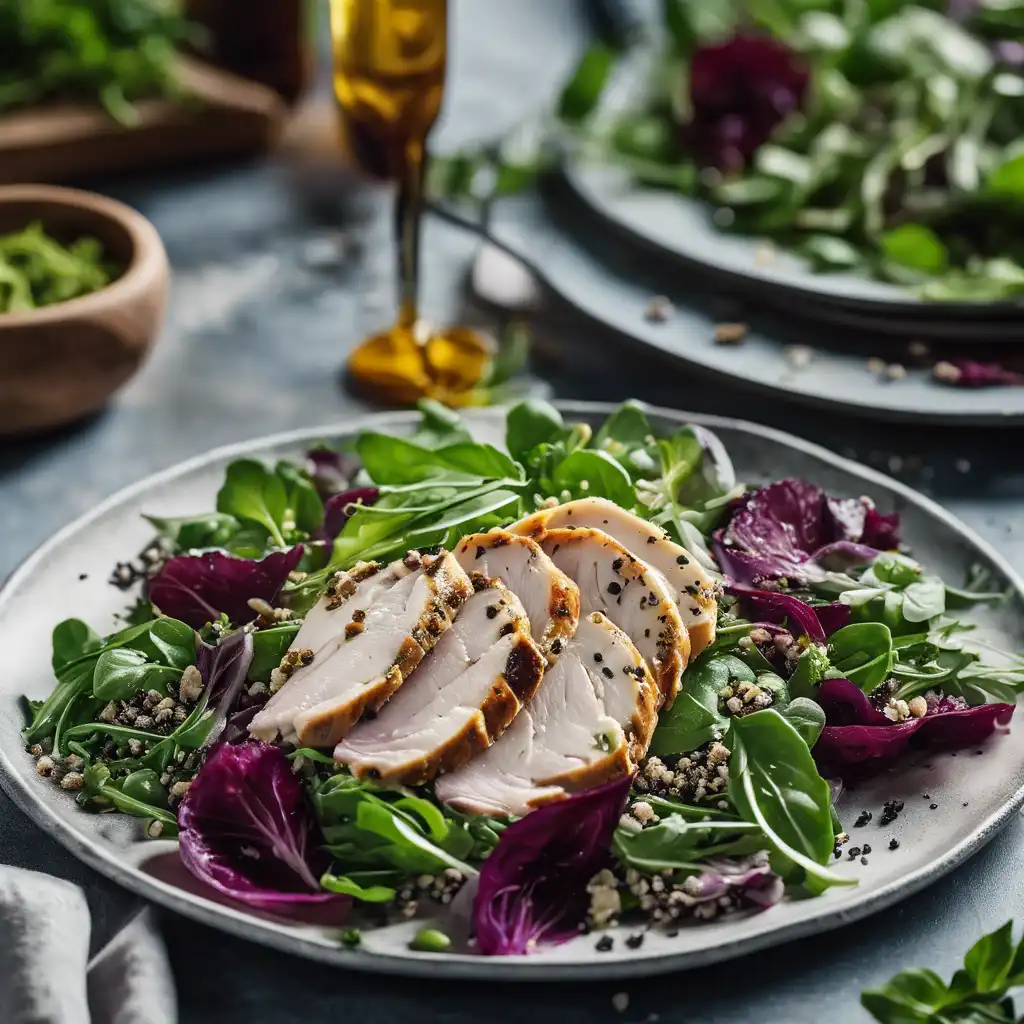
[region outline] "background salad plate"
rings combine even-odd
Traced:
[[[843,795],[838,810],[848,829],[862,810],[874,810],[876,821],[853,831],[853,844],[873,846],[867,865],[846,855],[836,869],[859,879],[860,885],[833,889],[818,899],[785,902],[758,915],[683,928],[672,936],[652,930],[637,949],[617,940],[610,952],[597,952],[592,934],[526,957],[483,957],[464,950],[438,954],[409,951],[408,944],[424,919],[364,932],[361,949],[346,949],[338,928],[254,914],[203,894],[189,876],[174,870],[173,842],[141,840],[137,820],[82,812],[70,797],[37,775],[21,741],[21,693],[40,698],[51,689],[50,633],[55,623],[88,607],[93,627],[107,630],[126,604],[126,594],[107,583],[113,566],[148,545],[152,529],[139,514],[175,515],[210,507],[228,461],[240,457],[298,457],[312,440],[341,441],[367,428],[399,434],[412,430],[416,414],[395,413],[372,416],[338,426],[296,432],[219,449],[143,481],[109,499],[52,538],[13,573],[0,594],[0,639],[7,668],[0,679],[0,780],[11,797],[40,826],[86,863],[139,895],[222,930],[316,960],[380,972],[440,977],[518,980],[625,977],[696,967],[801,936],[828,931],[884,909],[941,877],[990,840],[1024,803],[1024,748],[1014,732],[989,739],[978,757],[974,751],[926,756]],[[651,409],[655,429],[666,430],[691,421],[713,429],[727,447],[741,479],[755,486],[790,475],[804,477],[836,494],[872,496],[883,512],[898,510],[914,554],[949,581],[960,580],[975,563],[994,573],[1011,591],[1006,603],[972,612],[981,636],[1002,649],[1017,650],[1024,642],[1024,583],[995,551],[937,505],[899,483],[783,433],[734,420]],[[478,439],[500,444],[505,417],[499,410],[473,411],[466,419]],[[560,408],[568,419],[601,422],[612,406],[565,402]],[[902,799],[907,806],[896,822],[883,827],[877,820],[883,803]],[[437,918],[438,925],[456,934],[459,922]]]

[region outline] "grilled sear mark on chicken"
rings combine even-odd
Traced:
[[[549,662],[553,664],[575,631],[579,618],[579,592],[576,584],[557,567],[532,540],[499,529],[488,533],[476,534],[462,539],[454,550],[455,557],[468,572],[479,572],[499,579],[516,594],[526,611],[533,638]]]
[[[634,772],[637,762],[644,756],[656,723],[660,694],[644,660],[627,635],[597,611],[581,619],[576,634],[555,666],[549,668],[534,696],[495,744],[459,769],[436,780],[435,791],[440,801],[472,813],[522,815],[544,804]]]
[[[472,582],[449,552],[442,551],[435,556],[422,558],[422,566],[400,577],[379,594],[371,607],[355,609],[352,596],[343,605],[365,613],[362,631],[346,637],[350,617],[338,609],[337,637],[323,646],[309,665],[298,668],[253,720],[249,732],[260,739],[272,740],[277,736],[306,746],[332,746],[343,738],[365,711],[375,711],[387,701],[451,626],[455,613],[473,593]],[[397,562],[384,571],[400,576]]]
[[[715,640],[718,584],[686,549],[675,543],[658,527],[604,498],[585,498],[540,511],[508,527],[508,531],[539,539],[546,530],[572,527],[600,529],[659,571],[675,591],[681,617],[688,630],[691,647],[691,657],[695,657]]]
[[[477,592],[464,604],[454,623],[403,686],[380,711],[376,718],[359,723],[335,749],[335,760],[348,765],[355,776],[372,776],[393,784],[422,785],[442,772],[452,771],[489,747],[502,733],[534,693],[544,673],[545,660],[530,635],[528,620],[518,598],[497,581],[473,574]]]
[[[541,537],[541,546],[559,568],[574,580],[579,588],[582,615],[600,611],[627,634],[646,661],[667,705],[671,703],[679,689],[681,677],[689,659],[690,642],[671,588],[660,573],[601,530],[567,528],[548,531]]]

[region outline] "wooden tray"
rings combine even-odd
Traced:
[[[90,176],[158,168],[198,162],[205,159],[233,157],[265,151],[277,141],[287,113],[284,103],[272,90],[185,57],[181,63],[181,78],[191,98],[185,105],[156,99],[139,103],[140,125],[130,129],[123,128],[95,106],[63,104],[22,110],[0,117],[0,184],[31,182],[61,183]]]

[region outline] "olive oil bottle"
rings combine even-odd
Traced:
[[[426,395],[453,402],[480,382],[492,357],[492,345],[471,330],[455,327],[434,335],[419,321],[418,304],[420,228],[423,210],[427,139],[441,109],[447,66],[447,0],[331,0],[334,88],[350,150],[363,169],[378,178],[398,183],[396,235],[398,246],[399,311],[395,326],[364,341],[350,356],[348,371],[359,387],[388,402],[406,404]]]

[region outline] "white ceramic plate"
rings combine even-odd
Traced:
[[[875,822],[852,831],[854,845],[873,847],[866,866],[846,858],[837,868],[860,879],[859,886],[831,891],[819,899],[787,902],[757,916],[681,929],[674,937],[650,932],[639,949],[629,950],[621,939],[633,929],[619,929],[612,952],[596,953],[594,935],[524,958],[483,958],[470,953],[428,954],[410,952],[406,945],[423,920],[365,932],[362,950],[343,949],[336,930],[258,916],[201,895],[174,866],[174,843],[142,840],[132,819],[83,813],[68,795],[37,776],[20,739],[20,695],[42,698],[51,690],[50,631],[63,617],[83,617],[102,633],[115,627],[114,614],[125,607],[125,595],[107,583],[113,564],[139,552],[152,537],[141,511],[167,516],[211,509],[228,460],[245,455],[273,458],[300,454],[311,440],[345,438],[366,427],[402,433],[414,420],[409,414],[384,414],[339,426],[278,436],[220,449],[145,480],[111,498],[51,539],[13,574],[0,593],[0,642],[6,670],[0,675],[0,780],[10,795],[35,822],[85,862],[136,893],[222,930],[321,961],[382,972],[488,980],[598,978],[649,974],[710,963],[790,939],[838,927],[887,907],[942,876],[987,842],[1024,802],[1024,748],[1013,735],[993,737],[979,757],[972,751],[924,758],[899,774],[886,774],[842,799],[839,810],[848,828],[862,808],[875,813]],[[737,421],[652,410],[654,424],[666,429],[683,422],[699,422],[715,430],[729,449],[740,477],[755,485],[790,475],[803,476],[840,495],[870,494],[884,511],[899,509],[914,553],[947,579],[958,581],[972,563],[984,564],[1003,577],[1015,592],[1007,606],[975,613],[987,639],[1005,649],[1016,650],[1024,639],[1024,584],[990,547],[938,506],[899,483],[778,431]],[[501,416],[493,410],[472,413],[471,424],[480,439],[500,440]],[[567,417],[599,422],[611,407],[563,404]],[[892,827],[877,824],[883,802],[903,798],[907,808]],[[899,850],[887,850],[892,836],[900,839]]]

